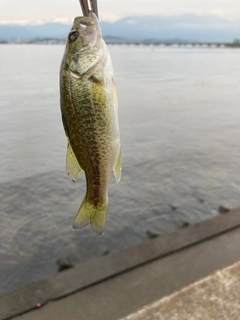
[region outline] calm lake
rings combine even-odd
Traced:
[[[74,264],[137,244],[147,238],[146,230],[154,230],[160,234],[176,230],[186,223],[193,224],[218,214],[217,210],[220,204],[233,208],[240,204],[240,51],[231,49],[137,47],[131,46],[109,46],[113,62],[119,99],[119,114],[121,133],[123,169],[121,182],[117,185],[112,177],[109,192],[109,206],[107,222],[104,235],[100,238],[88,227],[78,231],[72,231],[72,223],[85,193],[85,178],[83,172],[74,185],[67,176],[65,170],[66,138],[62,127],[59,100],[59,72],[64,46],[24,45],[0,45],[0,205],[0,293],[9,291],[57,272],[56,259],[68,256]]]

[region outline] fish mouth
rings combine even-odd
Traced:
[[[88,16],[86,16],[76,17],[74,20],[72,29],[79,31],[83,31],[88,29],[92,29],[93,28],[97,30],[100,30],[98,19],[95,13],[91,12],[90,12]]]
[[[75,41],[80,38],[83,43],[84,43],[86,38],[87,39],[90,35],[91,38],[95,33],[95,35],[99,33],[101,36],[101,32],[97,17],[94,13],[90,13],[88,17],[83,16],[81,17],[76,17],[74,20],[73,25],[68,35],[68,39],[70,43]]]

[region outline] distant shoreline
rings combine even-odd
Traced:
[[[195,47],[202,48],[240,48],[240,41],[238,40],[231,43],[209,42],[179,42],[157,41],[139,41],[117,40],[109,40],[105,39],[106,44],[111,45],[145,46],[171,47],[177,47],[182,48],[180,47],[197,48]],[[67,40],[59,39],[53,39],[33,40],[19,39],[15,41],[0,41],[0,46],[1,44],[14,45],[22,45],[20,44],[29,45],[35,44],[42,45],[65,45]]]

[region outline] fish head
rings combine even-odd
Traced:
[[[66,63],[68,67],[71,71],[77,75],[82,75],[88,72],[92,67],[98,63],[104,53],[102,35],[97,16],[90,11],[89,16],[80,17],[76,17],[74,20],[73,25],[68,37],[65,54]]]

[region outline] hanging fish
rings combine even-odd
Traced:
[[[106,45],[102,37],[98,19],[94,12],[89,12],[87,16],[75,18],[72,28],[69,34],[60,70],[60,100],[63,124],[68,141],[66,163],[68,174],[74,181],[83,169],[86,177],[86,193],[77,215],[73,223],[73,228],[78,229],[90,224],[95,231],[99,234],[103,234],[103,229],[106,223],[106,216],[108,204],[108,187],[111,171],[113,170],[117,182],[119,182],[121,177],[121,156],[118,117],[117,111],[118,107],[116,90],[113,75],[113,70],[110,56]]]

